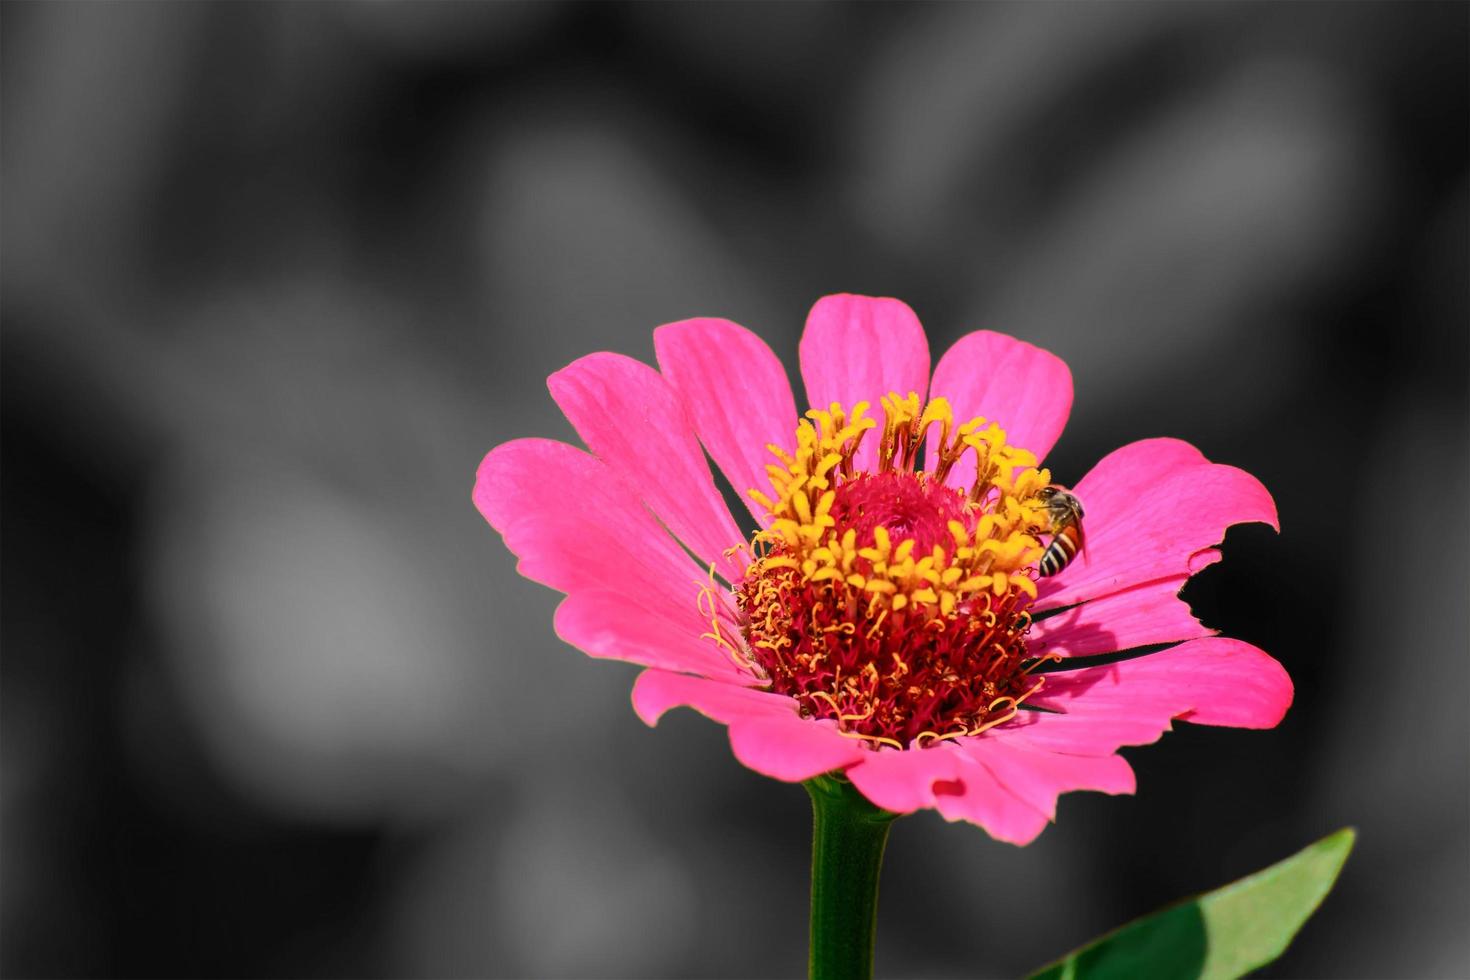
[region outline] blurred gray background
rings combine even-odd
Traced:
[[[1206,622],[1272,651],[1296,678],[1297,705],[1276,732],[1184,729],[1128,756],[1140,773],[1138,797],[1066,796],[1057,826],[1020,851],[928,812],[896,825],[884,877],[879,973],[959,978],[1019,973],[1140,912],[1255,869],[1346,823],[1362,834],[1340,887],[1271,976],[1461,977],[1470,972],[1470,644],[1467,640],[1467,43],[1470,7],[1457,5],[623,5],[3,4],[3,100],[3,871],[1,968],[10,976],[793,976],[804,970],[809,813],[803,791],[750,774],[730,757],[721,728],[683,711],[649,731],[627,706],[633,668],[588,660],[553,637],[554,593],[527,582],[469,502],[474,467],[491,446],[515,436],[571,436],[544,390],[544,376],[583,353],[610,348],[651,360],[653,326],[693,315],[729,316],[759,331],[791,366],[805,312],[818,295],[841,290],[904,297],[926,323],[935,355],[969,329],[997,328],[1051,348],[1075,371],[1077,406],[1051,466],[1068,484],[1117,444],[1169,433],[1260,476],[1278,497],[1284,532],[1242,527],[1186,594]]]

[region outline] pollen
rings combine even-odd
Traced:
[[[807,717],[833,720],[841,732],[880,747],[915,750],[948,738],[977,734],[1010,718],[1043,681],[1028,672],[1038,660],[1025,643],[1047,509],[1037,495],[1051,480],[1030,452],[1008,445],[1003,429],[980,417],[957,425],[948,401],[894,393],[882,399],[882,422],[870,415],[868,403],[811,410],[798,424],[794,453],[771,446],[770,492],[751,492],[771,518],[751,543],[754,557],[734,592],[740,636],[715,638],[743,650],[741,659],[775,691],[793,697]],[[967,453],[975,456],[975,479],[967,486],[953,486],[948,478]],[[868,470],[856,469],[856,453],[865,440],[877,440],[876,460]],[[932,471],[918,468],[926,439],[934,446]]]

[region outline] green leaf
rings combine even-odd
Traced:
[[[1121,927],[1033,974],[1031,980],[1102,980],[1137,977],[1224,980],[1241,976],[1278,958],[1330,891],[1353,846],[1356,832],[1348,827],[1318,841],[1285,860],[1218,889],[1182,901]]]

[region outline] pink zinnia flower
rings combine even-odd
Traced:
[[[1251,644],[1214,636],[1177,596],[1189,576],[1215,561],[1226,527],[1243,521],[1278,525],[1273,500],[1256,478],[1208,459],[1186,442],[1160,438],[1131,443],[1103,458],[1072,490],[1085,509],[1083,554],[1049,577],[1038,568],[1055,531],[1042,492],[1052,477],[1038,466],[1062,432],[1073,400],[1070,371],[1057,356],[1004,335],[982,330],[959,339],[931,373],[927,339],[915,314],[900,301],[841,295],[823,298],[812,308],[798,352],[810,410],[801,420],[779,359],[756,335],[727,319],[690,319],[654,331],[659,371],[622,355],[597,352],[551,376],[550,393],[592,452],[551,440],[519,439],[490,451],[478,470],[474,501],[520,559],[520,573],[568,594],[554,617],[558,635],[591,655],[643,664],[631,700],[650,726],[670,707],[686,705],[727,726],[735,757],[755,771],[790,782],[839,771],[873,804],[900,814],[932,806],[948,819],[973,821],[1000,840],[1027,844],[1054,818],[1058,794],[1074,790],[1132,793],[1135,776],[1117,749],[1155,741],[1176,720],[1259,729],[1277,725],[1293,696],[1282,665]],[[706,450],[740,494],[763,530],[747,541],[723,502],[705,459]],[[1178,644],[1145,656],[1068,671],[1067,659],[1168,643]]]

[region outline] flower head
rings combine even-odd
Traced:
[[[957,341],[930,376],[927,340],[913,311],[896,300],[841,295],[819,300],[808,318],[799,356],[811,410],[800,417],[778,358],[756,335],[726,320],[694,318],[654,331],[660,371],[615,353],[586,356],[551,377],[551,393],[592,453],[548,440],[517,440],[494,449],[480,466],[474,501],[520,559],[521,573],[568,594],[555,615],[559,635],[590,654],[641,663],[633,707],[651,725],[669,708],[685,704],[728,726],[736,758],[757,771],[792,782],[839,770],[874,804],[899,813],[926,807],[979,824],[1000,840],[1027,843],[1054,817],[1057,795],[1074,789],[1132,792],[1133,774],[1117,748],[1155,741],[1174,721],[1262,728],[1276,725],[1291,701],[1291,682],[1277,661],[1247,643],[1215,637],[1177,596],[1188,577],[1220,557],[1215,547],[1231,523],[1276,521],[1274,503],[1257,480],[1172,438],[1135,442],[1105,457],[1063,499],[1040,461],[1059,436],[1073,401],[1070,372],[1056,356],[1003,335],[981,330]],[[724,505],[705,459],[706,451],[740,493],[760,529],[747,540]],[[1082,666],[1074,658],[1166,644],[1168,649],[1099,666]],[[1074,531],[1057,520],[1056,498],[1076,502]]]

